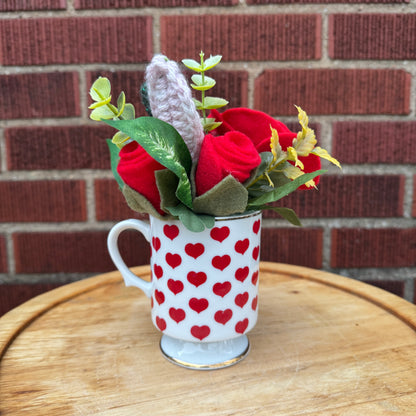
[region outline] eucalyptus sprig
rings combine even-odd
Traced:
[[[218,55],[212,56],[204,61],[204,54],[202,50],[200,53],[200,63],[192,59],[185,59],[181,61],[186,67],[198,73],[191,76],[193,84],[190,86],[196,90],[201,92],[201,100],[194,99],[197,110],[200,110],[202,114],[201,122],[206,133],[218,127],[222,123],[207,117],[207,110],[216,109],[226,106],[229,102],[227,100],[217,97],[206,96],[205,92],[215,86],[216,82],[213,78],[205,75],[205,72],[213,68],[220,63],[222,56]]]
[[[133,120],[135,117],[135,107],[130,103],[126,103],[125,94],[123,91],[119,94],[117,101],[117,106],[111,105],[111,83],[106,77],[99,77],[92,85],[89,93],[94,103],[87,108],[94,110],[90,114],[90,118],[95,121],[108,120]],[[130,137],[119,131],[113,136],[112,141],[117,147],[121,148]]]

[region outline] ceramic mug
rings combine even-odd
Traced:
[[[162,352],[170,361],[186,367],[203,369],[218,368],[234,364],[243,358],[249,352],[249,342],[245,334],[253,328],[257,321],[261,218],[261,212],[257,211],[226,217],[216,217],[214,227],[200,232],[191,232],[178,220],[164,221],[150,216],[150,224],[140,220],[131,219],[120,222],[111,229],[108,238],[108,249],[114,263],[121,273],[127,286],[137,286],[151,299],[153,325],[163,333],[160,345]],[[142,233],[151,246],[151,282],[146,281],[133,274],[125,264],[120,255],[117,244],[119,234],[126,229],[134,229]]]

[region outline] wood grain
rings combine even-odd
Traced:
[[[259,312],[259,323],[249,335],[252,349],[247,358],[235,366],[217,371],[201,372],[184,369],[167,362],[159,351],[160,334],[153,328],[150,318],[150,302],[138,289],[124,287],[119,274],[114,272],[71,284],[35,298],[0,318],[0,416],[17,415],[202,415],[308,415],[313,416],[416,415],[416,306],[378,288],[332,274],[306,268],[272,263],[261,263]],[[133,269],[139,275],[149,278],[149,267],[144,266]]]

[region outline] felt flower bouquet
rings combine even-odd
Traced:
[[[316,146],[315,134],[308,126],[308,117],[302,109],[297,107],[301,130],[297,133],[292,132],[281,122],[262,112],[246,108],[232,108],[219,113],[218,109],[228,104],[225,99],[205,95],[215,84],[215,80],[205,74],[221,61],[221,56],[212,56],[205,60],[201,51],[200,62],[188,59],[181,61],[187,68],[195,72],[190,87],[176,62],[169,60],[164,55],[155,55],[146,69],[145,80],[140,92],[149,116],[135,118],[134,105],[127,103],[123,91],[118,97],[116,105],[111,104],[111,86],[108,79],[99,77],[91,87],[90,94],[93,101],[91,119],[105,122],[119,131],[107,142],[110,150],[112,171],[130,208],[135,211],[149,214],[162,219],[178,218],[189,230],[198,231],[214,226],[214,216],[225,216],[251,211],[273,209],[293,224],[301,225],[293,209],[270,205],[296,190],[315,188],[322,173],[320,158],[325,158],[340,167],[339,163],[323,149]],[[193,98],[191,88],[199,92],[199,99]]]

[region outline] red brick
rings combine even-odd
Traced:
[[[319,59],[321,55],[321,19],[319,15],[298,14],[294,15],[280,14],[282,15],[217,15],[185,16],[161,16],[161,50],[172,59],[178,60],[185,58],[198,59],[199,50],[203,50],[207,56],[219,54],[223,56],[224,61],[289,60],[302,60]],[[198,36],[202,27],[207,35]]]
[[[416,265],[416,228],[399,229],[397,228],[383,228],[381,229],[336,229],[332,231],[331,266],[335,268],[354,267],[411,267]]]
[[[339,175],[329,176],[323,175],[317,190],[297,191],[282,199],[277,205],[294,209],[300,219],[319,217],[323,218],[340,217],[348,218],[359,217],[398,217],[403,215],[403,198],[405,177],[398,175]],[[265,217],[275,217],[280,218],[278,214],[271,211],[265,211]]]
[[[416,59],[416,14],[337,14],[329,16],[329,54],[332,59],[380,59],[389,60]]]
[[[356,3],[363,4],[382,4],[409,3],[409,0],[246,0],[247,4],[252,5],[278,4],[330,4],[339,3],[358,4]]]
[[[0,75],[0,111],[2,119],[42,118],[51,117],[71,117],[80,115],[79,98],[78,74],[74,72],[54,72],[52,73],[35,73],[4,75]]]
[[[101,221],[122,220],[130,218],[138,218],[143,219],[147,217],[137,213],[129,208],[121,192],[115,179],[98,179],[94,181],[95,191],[96,220]]]
[[[7,257],[6,242],[4,237],[2,236],[0,236],[0,273],[6,273],[8,272]],[[1,305],[1,301],[0,303]]]
[[[94,82],[99,76],[108,78],[111,81],[113,102],[115,103],[120,92],[123,90],[126,96],[126,101],[134,105],[136,112],[136,117],[146,115],[146,112],[141,102],[139,91],[144,81],[144,71],[119,71],[115,72],[100,70],[92,72],[87,72],[86,77],[88,91]]]
[[[407,164],[416,163],[416,147],[414,143],[416,127],[416,122],[412,121],[361,122],[351,121],[339,122],[333,124],[332,154],[345,164],[377,163],[396,164],[394,163]]]
[[[55,126],[39,127],[35,126],[16,128],[10,128],[5,130],[8,170],[77,169],[110,169],[110,160],[108,148],[105,139],[113,136],[115,130],[106,126],[76,126]]]
[[[214,6],[229,6],[238,5],[238,0],[75,0],[74,5],[75,9],[111,9],[152,7],[162,8],[163,7],[191,7]]]
[[[106,240],[108,232],[102,231],[78,231],[80,232],[22,233],[17,233],[13,235],[16,271],[18,273],[55,273],[59,272],[76,273],[103,272],[115,269],[107,250]],[[125,231],[120,237],[120,253],[128,266],[148,264],[150,257],[150,251],[148,243],[140,233]]]
[[[304,266],[315,268],[322,268],[322,244],[323,232],[321,229],[293,228],[263,228],[261,236],[261,260],[279,262]]]
[[[416,175],[414,175],[413,178],[413,203],[412,216],[415,217],[416,217]]]
[[[404,297],[405,284],[404,281],[385,280],[381,281],[373,280],[364,280],[364,282],[372,285],[387,291],[401,297]]]
[[[294,104],[299,105],[309,114],[409,114],[409,105],[411,74],[401,70],[379,69],[284,69],[280,70],[266,70],[255,80],[255,87],[254,108],[275,115],[293,115],[297,113]]]
[[[214,78],[216,82],[215,87],[211,90],[207,91],[207,95],[217,96],[224,98],[230,103],[225,107],[219,111],[226,110],[227,108],[238,107],[248,107],[248,73],[244,71],[211,71],[210,76]],[[194,94],[197,99],[198,95]]]
[[[66,0],[2,0],[0,3],[0,12],[13,11],[25,11],[48,10],[59,10],[66,9]]]
[[[4,181],[0,182],[0,193],[2,201],[0,205],[0,222],[50,222],[73,221],[86,221],[85,185],[84,181],[69,180],[55,181]]]
[[[34,297],[51,290],[57,287],[63,285],[58,283],[44,283],[40,284],[6,284],[0,285],[0,317],[7,312]]]
[[[100,62],[109,63],[131,63],[144,62],[150,59],[152,54],[152,18],[147,16],[137,16],[133,17],[84,17],[21,19],[0,20],[0,62],[4,65],[35,65],[92,63]]]

